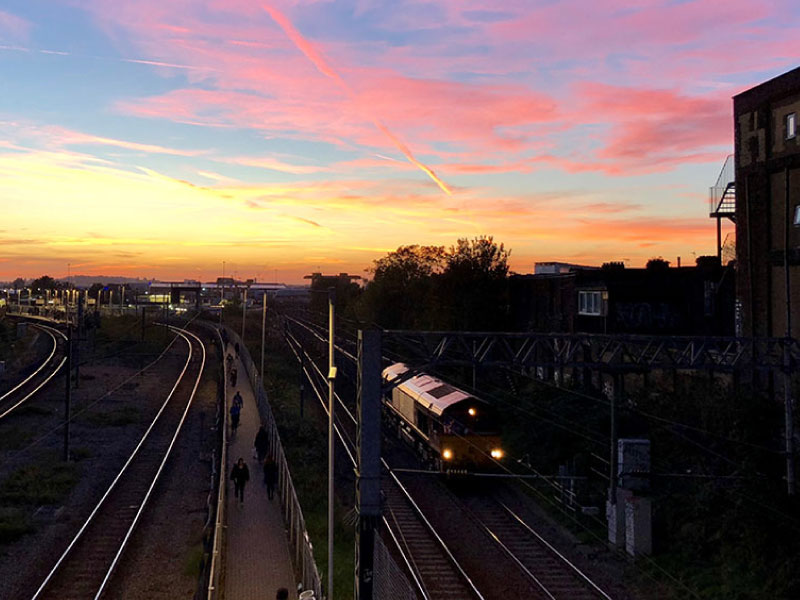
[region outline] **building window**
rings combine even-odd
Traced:
[[[579,315],[587,315],[598,316],[602,314],[602,292],[598,291],[579,291]]]
[[[796,113],[793,112],[786,115],[786,139],[792,139],[796,137]]]

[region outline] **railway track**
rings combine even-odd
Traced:
[[[157,414],[121,470],[33,596],[31,600],[57,599],[62,600],[100,598],[110,582],[136,527],[140,520],[184,422],[204,371],[206,356],[205,347],[200,338],[187,330],[171,327],[188,345],[188,355],[184,367]]]
[[[472,517],[505,555],[535,584],[542,596],[548,600],[612,600],[610,596],[605,592],[571,561],[554,547],[521,516],[502,501],[492,496],[472,496],[460,499]]]
[[[483,597],[431,524],[396,477],[390,473],[390,478],[382,481],[382,489],[385,499],[385,521],[402,552],[406,561],[426,600],[466,600],[470,599],[483,600]]]
[[[14,387],[0,395],[0,420],[6,418],[31,398],[52,380],[62,367],[66,361],[64,346],[67,340],[66,336],[59,330],[49,326],[38,323],[30,323],[31,327],[36,327],[49,336],[51,340],[51,347],[48,355],[34,371]]]
[[[517,571],[521,580],[530,587],[530,596],[547,600],[611,600],[611,597],[565,556],[559,552],[521,516],[497,499],[490,497],[460,498],[441,487],[442,503],[434,503],[441,508],[432,510],[458,510],[471,517],[469,527],[475,527],[478,538],[483,533],[497,549],[495,554],[500,560],[494,561],[494,570],[499,578],[507,578],[511,571]],[[453,556],[406,490],[401,491],[394,482],[385,481],[382,487],[386,500],[387,515],[384,520],[401,550],[423,596],[433,598],[463,598],[476,597],[474,586],[472,591],[463,587],[465,581],[472,587],[472,582]],[[320,341],[325,337],[322,328],[311,323],[290,319]],[[429,492],[425,504],[431,505]],[[484,586],[486,579],[480,578]]]
[[[390,476],[383,478],[381,486],[385,501],[383,522],[389,535],[396,545],[414,582],[418,595],[425,600],[485,600],[482,595],[402,483],[391,471],[389,464],[382,458],[382,464]],[[357,436],[355,416],[337,394],[336,415],[336,432],[355,467],[355,449],[352,445]],[[325,411],[326,409],[322,391],[316,388],[324,381],[320,367],[313,363],[310,357],[306,357],[307,376]],[[293,348],[299,360],[303,347]]]

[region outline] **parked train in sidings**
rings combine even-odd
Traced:
[[[504,456],[500,436],[498,415],[493,406],[432,376],[422,373],[408,377],[410,369],[403,363],[396,363],[384,369],[382,378],[389,389],[383,402],[385,414],[397,430],[399,436],[413,446],[425,463],[442,472],[467,472],[496,470],[498,463]]]

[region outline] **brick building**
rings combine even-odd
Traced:
[[[798,118],[800,114],[800,67],[734,96],[736,208],[737,294],[737,333],[747,336],[781,337],[787,334],[787,317],[791,326],[791,337],[800,337],[800,206],[800,142],[798,138]]]
[[[721,265],[717,257],[702,257],[695,267],[670,268],[666,262],[660,265],[657,261],[649,268],[626,268],[618,264],[600,268],[574,268],[568,273],[512,276],[509,281],[512,328],[517,330],[547,332],[671,335],[733,335],[735,274],[733,267]]]

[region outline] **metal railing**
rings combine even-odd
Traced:
[[[221,442],[219,446],[219,455],[217,459],[216,448],[212,457],[211,487],[207,501],[208,511],[206,526],[206,532],[213,521],[213,531],[209,538],[207,533],[204,534],[208,556],[202,576],[205,589],[200,590],[196,597],[201,598],[205,596],[208,600],[215,600],[220,597],[221,579],[221,564],[220,556],[223,545],[223,539],[225,524],[225,515],[227,459],[227,395],[228,391],[227,378],[227,370],[222,361],[222,396],[216,419],[216,425],[221,434]],[[199,324],[215,332],[219,342],[221,360],[224,358],[225,347],[218,327],[198,321]]]
[[[726,159],[716,182],[715,185],[710,187],[709,192],[709,213],[713,214],[722,209],[720,205],[725,195],[729,188],[735,181],[735,166],[734,155],[729,155]]]
[[[284,522],[287,528],[287,535],[291,556],[296,574],[300,576],[303,588],[313,590],[316,598],[323,598],[321,580],[313,554],[313,546],[307,531],[301,507],[292,481],[288,463],[283,448],[275,419],[273,414],[258,370],[247,348],[238,334],[227,328],[230,343],[240,345],[240,357],[254,391],[261,419],[269,434],[270,450],[278,466],[278,489]]]

